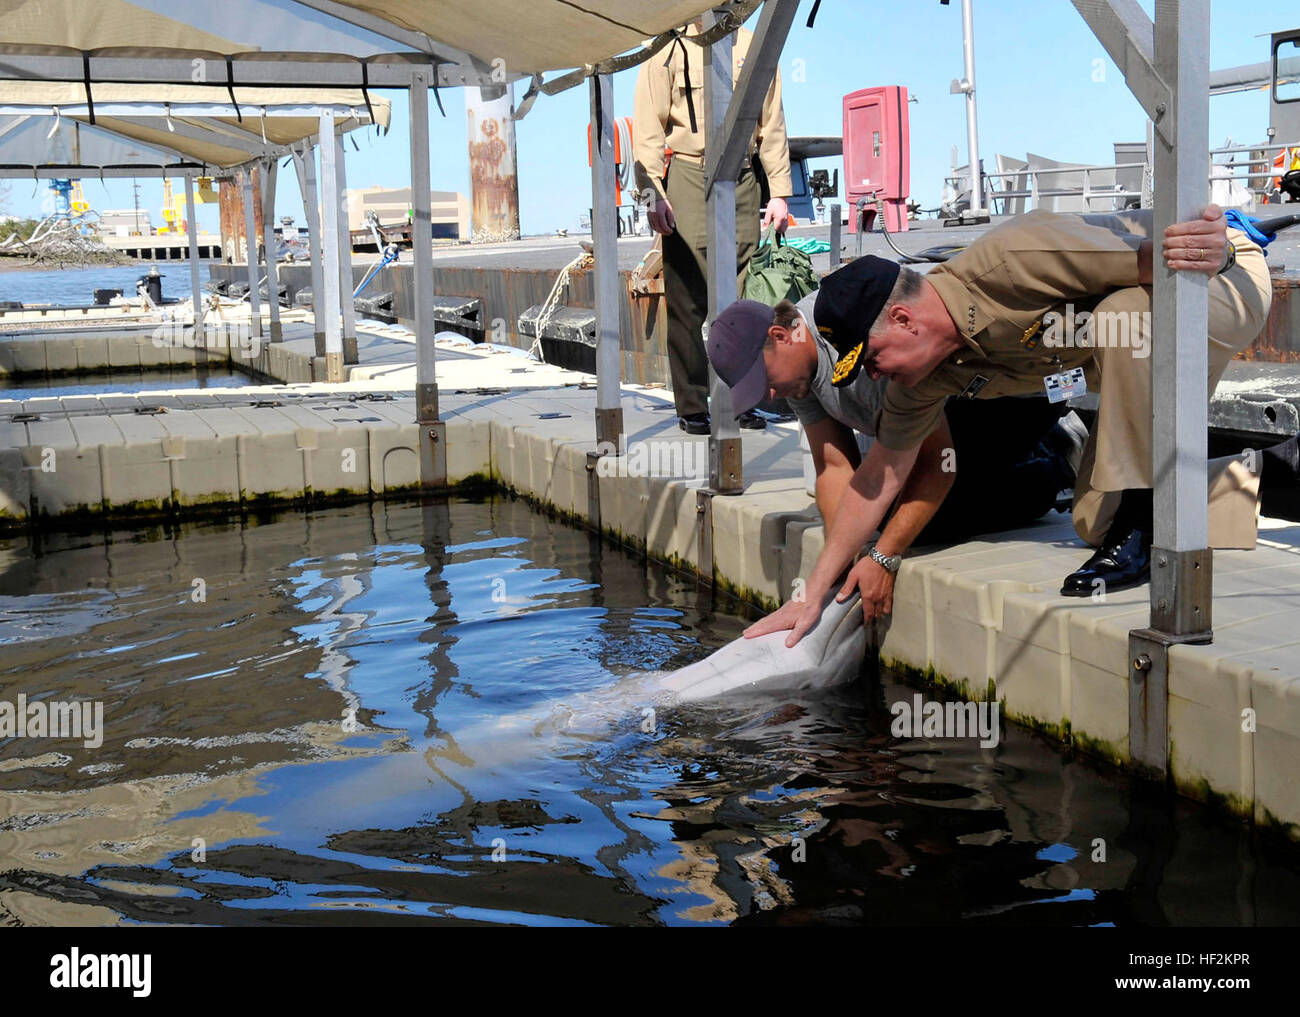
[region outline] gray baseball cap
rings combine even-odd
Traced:
[[[754,409],[767,395],[769,390],[765,364],[762,354],[768,330],[773,324],[775,312],[773,307],[754,300],[738,300],[722,310],[709,327],[706,348],[709,359],[718,375],[730,388],[734,411],[738,415]]]

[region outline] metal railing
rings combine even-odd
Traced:
[[[1056,198],[1081,198],[1084,212],[1122,211],[1135,198],[1145,207],[1150,201],[1151,164],[1147,162],[1123,164],[1050,167],[1028,167],[981,174],[986,183],[985,196],[989,203],[1000,202],[999,213],[1006,214],[1010,201],[1028,200],[1033,208],[1041,208],[1046,200]],[[1273,167],[1273,159],[1279,152],[1300,148],[1300,140],[1291,142],[1218,147],[1210,150],[1211,170],[1207,183],[1238,182],[1259,197],[1272,189],[1250,185],[1255,181],[1270,181],[1281,174]],[[1094,183],[1095,174],[1116,174],[1140,172],[1144,183],[1143,190],[1126,189],[1117,184]],[[1082,185],[1073,187],[1047,187],[1041,178],[1063,174],[1083,174]],[[958,192],[969,183],[969,176],[955,173],[943,179]],[[1216,157],[1240,155],[1249,155],[1244,161],[1215,161]],[[987,186],[996,181],[1007,181],[1007,187]],[[1029,188],[1011,186],[1027,179]],[[1104,203],[1094,208],[1094,202]]]

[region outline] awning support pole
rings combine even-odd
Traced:
[[[1207,470],[1208,278],[1198,273],[1168,271],[1160,252],[1161,238],[1168,225],[1200,216],[1207,203],[1210,0],[1156,0],[1156,21],[1152,24],[1135,0],[1073,0],[1076,8],[1126,75],[1126,83],[1153,122],[1155,195],[1153,240],[1152,365],[1154,520],[1149,628],[1130,632],[1130,759],[1135,771],[1160,778],[1168,774],[1169,744],[1167,719],[1169,647],[1182,643],[1209,643],[1212,639],[1212,553],[1208,546]]]
[[[315,151],[310,142],[304,142],[301,147],[294,150],[294,159],[308,227],[308,239],[316,356],[322,357],[326,356],[324,313],[325,309],[322,262],[322,238],[319,202],[317,193]]]
[[[184,178],[186,209],[187,236],[193,315],[193,333],[196,348],[203,348],[203,307],[198,254],[197,233],[193,181],[192,175],[186,174]]]
[[[608,453],[617,454],[623,429],[621,398],[620,316],[621,298],[617,257],[618,229],[615,184],[613,91],[611,74],[595,74],[590,77],[591,139],[592,233],[597,352],[596,442]]]
[[[243,185],[245,220],[246,261],[249,290],[250,320],[250,336],[261,339],[262,333],[259,282],[260,278],[254,204],[254,190],[252,182],[253,166],[251,163],[243,166],[241,170]]]
[[[436,372],[435,325],[433,318],[433,283],[428,90],[432,82],[428,68],[412,69],[409,94],[410,106],[410,155],[412,210],[413,288],[413,314],[416,338],[417,375],[416,380],[416,417],[420,448],[420,476],[424,488],[445,487],[447,476],[446,426],[441,420]]]
[[[343,382],[343,353],[340,312],[339,228],[338,177],[335,166],[337,150],[333,143],[334,131],[334,118],[332,110],[320,113],[321,201],[322,220],[320,234],[323,260],[322,275],[322,292],[314,295],[324,313],[326,382]]]
[[[720,165],[719,174],[708,191],[706,202],[708,250],[708,321],[712,321],[721,310],[739,298],[735,258],[737,226],[735,202],[736,172],[727,173],[728,166]],[[740,437],[729,388],[717,375],[710,364],[709,374],[711,430],[709,439],[710,490],[718,494],[739,494],[743,489],[743,463]],[[725,140],[722,130],[732,96],[733,39],[729,34],[706,49],[704,84],[704,116],[707,151]],[[701,572],[708,578],[712,573],[712,561],[700,563]],[[717,16],[705,14],[705,27],[709,28]],[[708,513],[700,513],[707,523]]]
[[[335,171],[337,175],[337,190],[339,253],[339,281],[342,317],[342,343],[345,364],[358,364],[355,305],[352,297],[355,284],[352,263],[351,231],[348,212],[346,172],[343,133],[337,133],[332,138],[335,154]]]
[[[278,158],[272,158],[265,161],[263,168],[261,216],[264,241],[270,322],[270,342],[279,342],[283,339],[280,310],[277,257],[277,243],[275,237],[275,206],[278,170]]]

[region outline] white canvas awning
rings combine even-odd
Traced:
[[[716,0],[583,0],[437,0],[224,0],[220,3],[165,0],[1,0],[0,79],[81,82],[127,82],[267,85],[408,87],[411,65],[436,65],[435,84],[492,84],[542,72],[588,67],[640,47],[644,41],[686,24],[713,6]]]
[[[332,109],[342,132],[369,126],[372,114],[375,125],[387,129],[392,112],[389,100],[354,89],[299,89],[235,88],[233,103],[228,89],[200,86],[102,84],[97,87],[95,127],[187,161],[216,169],[239,165],[252,158],[281,156],[289,147],[317,135],[320,109]],[[68,120],[68,127],[57,128],[51,141],[56,142],[74,123],[90,124],[82,85],[54,82],[0,82],[0,114],[22,115],[41,122],[39,132],[50,132],[52,116]],[[48,150],[28,147],[21,153],[12,148],[16,138],[0,137],[0,167],[39,166],[53,163],[33,160]]]
[[[50,117],[22,116],[0,116],[0,176],[64,177],[193,175],[204,170],[201,165],[176,153],[140,144],[101,129],[69,119],[55,127]]]

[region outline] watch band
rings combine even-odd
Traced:
[[[897,556],[887,556],[880,552],[877,547],[873,545],[869,552],[871,559],[892,574],[896,574],[901,566],[901,557]]]
[[[1234,242],[1228,242],[1228,253],[1226,261],[1217,274],[1221,275],[1231,269],[1236,263],[1236,251]]]

